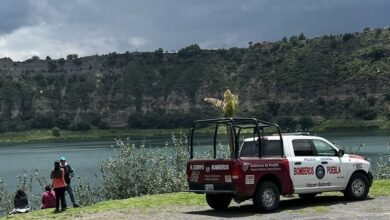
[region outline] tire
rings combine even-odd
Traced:
[[[364,175],[360,173],[355,173],[357,174],[353,174],[344,192],[345,197],[350,200],[356,200],[354,201],[362,200],[366,199],[369,191],[369,183],[368,178]]]
[[[206,194],[206,200],[208,205],[212,208],[216,210],[222,210],[227,209],[228,205],[229,206],[233,196],[231,195],[233,194]]]
[[[316,193],[309,193],[307,194],[299,194],[299,197],[304,200],[310,200],[314,199],[314,197],[318,194]]]
[[[258,183],[260,184],[257,189],[254,195],[253,196],[253,203],[254,207],[257,211],[264,212],[270,212],[274,210],[279,206],[280,200],[280,193],[278,187],[273,182],[267,181],[266,181]]]

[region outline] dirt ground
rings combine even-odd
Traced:
[[[199,219],[241,219],[245,220],[256,219],[336,219],[361,219],[390,220],[390,196],[375,197],[371,197],[366,200],[355,202],[345,201],[344,197],[340,196],[319,196],[310,201],[305,201],[298,198],[292,198],[282,199],[279,209],[275,212],[271,213],[258,213],[253,210],[251,201],[239,204],[233,202],[227,211],[216,211],[206,206],[168,206],[139,210],[126,210],[97,213],[82,216],[78,219],[146,219],[150,220],[154,219],[158,220],[173,219],[198,220]]]

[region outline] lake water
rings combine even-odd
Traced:
[[[0,144],[0,179],[7,185],[10,190],[16,189],[16,185],[18,181],[17,177],[25,173],[29,175],[34,174],[38,168],[40,174],[46,176],[49,181],[50,170],[53,168],[53,162],[61,156],[65,156],[72,167],[75,170],[76,174],[89,181],[96,181],[95,174],[99,174],[99,165],[102,160],[109,158],[113,151],[112,146],[115,146],[115,140],[108,140],[59,142],[29,143],[17,144]],[[347,133],[324,133],[320,135],[337,144],[345,149],[351,149],[355,152],[362,143],[363,145],[358,154],[366,156],[375,161],[379,153],[390,153],[389,145],[390,141],[390,132],[351,132]],[[169,135],[161,137],[156,137],[145,139],[133,139],[132,142],[137,143],[143,142],[148,146],[164,146],[170,139]]]
[[[35,174],[38,169],[39,174],[44,176],[50,181],[50,172],[53,168],[54,161],[60,159],[58,158],[64,155],[74,171],[76,175],[80,176],[84,179],[93,181],[96,180],[95,174],[99,174],[99,165],[101,161],[110,157],[116,144],[114,139],[108,139],[104,140],[75,141],[59,142],[26,143],[10,144],[0,144],[0,179],[11,189],[15,188],[18,183],[18,176],[23,176],[24,172],[28,175]],[[164,137],[156,137],[148,139],[132,139],[131,142],[137,145],[143,143],[150,147],[164,146],[171,136]]]

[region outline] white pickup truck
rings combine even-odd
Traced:
[[[278,207],[281,195],[297,194],[303,198],[309,198],[323,192],[338,191],[343,192],[348,199],[355,200],[361,200],[365,199],[372,184],[373,178],[369,171],[370,163],[360,156],[345,154],[343,150],[339,149],[326,139],[317,136],[281,134],[279,127],[275,124],[254,119],[231,119],[221,118],[196,121],[190,133],[190,159],[187,163],[188,191],[206,194],[206,200],[210,207],[217,209],[224,209],[228,207],[232,199],[239,202],[249,199],[253,200],[255,208],[260,211],[272,211]],[[200,159],[194,158],[194,135],[198,123],[216,124],[213,151],[214,158]],[[217,158],[216,138],[221,126],[226,126],[230,142],[228,147],[230,151],[228,158]],[[241,129],[253,129],[252,137],[242,139]],[[264,135],[265,128],[275,128],[278,135]]]

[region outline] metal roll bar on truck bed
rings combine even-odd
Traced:
[[[261,140],[264,135],[264,128],[275,128],[280,139],[280,144],[282,157],[284,156],[283,147],[282,134],[280,128],[277,124],[256,119],[257,118],[215,118],[217,119],[212,119],[198,120],[194,122],[190,131],[189,135],[188,146],[190,154],[190,159],[193,159],[194,154],[193,147],[193,138],[195,130],[197,125],[202,124],[215,124],[214,138],[213,147],[213,158],[216,159],[216,145],[217,145],[216,141],[218,129],[219,125],[222,124],[230,127],[230,134],[234,139],[233,143],[234,151],[234,158],[238,159],[239,151],[239,139],[242,129],[253,128],[253,134],[256,134],[258,138],[259,156],[261,158],[260,148],[261,150]]]

